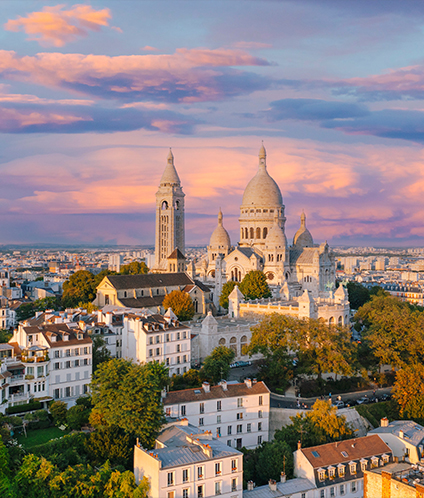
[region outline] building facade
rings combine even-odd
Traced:
[[[269,440],[270,391],[264,383],[246,379],[244,383],[228,383],[222,380],[220,385],[212,386],[205,381],[200,389],[189,389],[164,393],[163,401],[166,417],[172,419],[187,418],[190,424],[196,426],[200,430],[210,431],[214,437],[218,438],[228,446],[240,449],[244,447],[252,449]]]

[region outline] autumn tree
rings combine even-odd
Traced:
[[[81,270],[74,273],[63,285],[63,289],[62,302],[64,307],[76,307],[81,302],[90,302],[94,300],[96,296],[95,285],[95,278],[93,274],[86,270]]]
[[[227,379],[230,368],[230,365],[234,359],[236,353],[231,349],[224,346],[219,346],[214,349],[210,355],[206,357],[203,366],[203,373],[206,378],[209,379],[214,383],[218,383],[222,379]]]
[[[149,267],[148,269],[147,265],[143,262],[134,261],[126,265],[121,266],[119,274],[124,275],[130,275],[147,274],[149,271]]]
[[[400,416],[406,418],[421,419],[420,422],[424,421],[424,365],[421,363],[415,363],[404,367],[396,372],[396,380],[393,389],[393,396],[399,405]]]
[[[250,300],[255,299],[268,298],[272,296],[272,294],[267,282],[265,274],[261,271],[251,271],[247,273],[240,284],[240,290],[245,297],[245,298]]]
[[[185,321],[190,320],[194,317],[195,311],[193,302],[191,299],[190,295],[186,292],[178,290],[174,290],[167,294],[164,299],[162,305],[167,311],[170,307],[180,321]]]
[[[49,410],[50,412],[56,425],[59,426],[65,423],[66,423],[67,415],[67,405],[65,402],[61,401],[55,401],[50,405]]]
[[[152,446],[164,420],[163,407],[161,400],[161,390],[169,382],[168,371],[163,365],[156,363],[137,364],[125,359],[116,359],[100,364],[94,375],[91,386],[93,409],[93,414],[99,414],[107,425],[119,427],[129,434],[133,434],[139,437],[142,446],[148,448]]]
[[[237,285],[237,282],[233,281],[228,281],[223,285],[220,297],[219,305],[228,310],[229,305],[229,301],[228,298],[231,293],[236,285]]]

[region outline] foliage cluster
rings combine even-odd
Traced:
[[[39,311],[43,312],[47,310],[47,309],[58,310],[61,308],[61,303],[59,298],[53,297],[46,297],[35,301],[21,304],[17,310],[16,315],[18,321],[22,321],[27,319],[35,315]]]
[[[192,300],[190,296],[187,292],[178,290],[174,290],[167,294],[164,299],[162,305],[165,310],[172,309],[172,310],[180,321],[186,321],[190,320],[194,317],[195,311],[194,305]]]
[[[10,415],[10,414],[21,413],[28,412],[26,411],[38,410],[42,408],[42,406],[41,402],[37,401],[29,401],[31,402],[21,405],[13,406],[6,408],[6,413]]]
[[[232,281],[226,282],[223,286],[220,298],[220,304],[223,308],[228,309],[229,303],[228,298],[236,285],[239,285],[240,290],[246,299],[251,300],[271,297],[272,294],[268,285],[266,277],[264,273],[260,271],[251,271],[245,275],[241,283],[237,284],[237,282]]]
[[[369,421],[375,428],[380,426],[380,422],[382,418],[387,417],[391,421],[400,419],[398,403],[394,400],[390,400],[390,401],[359,405],[355,407],[358,413]]]

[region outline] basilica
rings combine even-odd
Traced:
[[[265,148],[262,144],[259,153],[258,170],[245,189],[240,208],[240,241],[233,245],[224,226],[223,213],[219,211],[217,225],[211,236],[206,255],[198,261],[188,263],[187,271],[193,279],[196,275],[212,287],[215,307],[219,308],[219,297],[223,285],[230,280],[241,282],[245,275],[252,270],[264,271],[275,300],[268,306],[282,306],[286,309],[289,305],[297,317],[301,308],[308,309],[306,316],[325,318],[328,322],[347,324],[349,308],[345,289],[341,287],[335,292],[335,258],[327,243],[315,244],[311,233],[306,226],[306,215],[302,211],[299,227],[290,246],[285,231],[285,208],[279,186],[270,175],[267,168]],[[156,219],[155,272],[181,271],[186,265],[184,254],[184,195],[180,180],[174,164],[174,157],[170,150],[167,162],[156,197]],[[240,309],[247,309],[236,290],[230,303],[230,308],[240,317]],[[248,307],[252,312],[252,302]],[[305,307],[300,303],[309,303]]]

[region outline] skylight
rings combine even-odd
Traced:
[[[312,451],[312,455],[317,458],[321,457],[320,456],[318,452],[316,451]]]
[[[346,458],[348,457],[348,455],[346,451],[341,451],[342,456]]]

